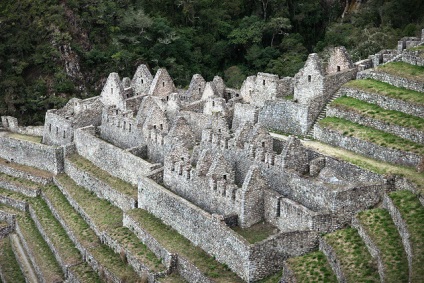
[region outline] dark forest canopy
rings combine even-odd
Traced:
[[[308,54],[312,52],[325,52],[328,46],[345,45],[355,60],[365,57],[384,48],[393,48],[400,37],[417,35],[424,26],[424,1],[420,0],[320,0],[105,0],[7,0],[0,2],[0,115],[8,114],[18,117],[25,123],[41,123],[46,109],[60,107],[71,97],[98,94],[107,75],[112,71],[119,72],[120,76],[131,76],[139,64],[147,64],[153,71],[160,67],[167,67],[177,86],[186,87],[194,73],[199,73],[209,80],[215,75],[222,75],[229,86],[239,87],[244,78],[259,71],[273,73],[283,76],[293,76],[302,66]],[[73,66],[79,57],[79,69]],[[68,45],[73,52],[69,52]]]

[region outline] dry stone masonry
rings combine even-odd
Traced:
[[[331,257],[333,252],[319,236],[350,224],[354,215],[381,202],[385,191],[394,187],[384,177],[306,148],[296,136],[291,136],[286,140],[277,140],[268,133],[270,129],[286,133],[303,136],[315,127],[315,137],[332,144],[347,143],[355,150],[356,146],[376,152],[384,159],[395,158],[405,165],[417,166],[422,157],[387,151],[352,139],[344,139],[316,125],[318,117],[332,98],[341,94],[339,87],[355,78],[358,72],[394,59],[413,62],[412,53],[403,49],[419,44],[423,41],[409,38],[400,40],[398,50],[385,51],[353,64],[343,46],[335,48],[325,65],[316,53],[309,56],[303,68],[292,78],[263,73],[248,77],[239,90],[227,88],[223,79],[217,76],[211,81],[206,81],[199,73],[194,75],[187,90],[178,89],[166,69],[159,69],[153,77],[147,65],[140,65],[132,78],[120,78],[116,72],[110,74],[100,95],[89,99],[71,99],[63,109],[48,110],[43,129],[20,127],[14,117],[2,117],[2,126],[8,132],[0,132],[0,157],[8,162],[28,165],[57,174],[65,172],[80,185],[88,188],[101,198],[105,198],[124,211],[124,225],[133,231],[161,258],[190,281],[211,282],[190,262],[167,251],[125,212],[134,209],[145,209],[228,267],[246,282],[254,282],[282,269],[285,259],[316,250],[319,244],[324,252]],[[78,154],[109,174],[138,187],[138,196],[133,198],[120,193],[73,164],[68,158],[72,154]],[[252,244],[232,228],[249,229],[264,223],[274,228],[264,240]],[[380,97],[345,89],[347,95],[371,100],[383,104],[388,102]],[[42,136],[42,143],[15,139],[9,132]],[[368,70],[360,72],[359,77],[376,77]],[[402,109],[409,106],[393,101],[393,108]],[[4,183],[4,187],[17,191],[21,189]],[[340,270],[336,270],[337,277],[343,281],[344,276]],[[422,85],[418,88],[405,82],[410,87],[423,92]],[[417,107],[410,112],[422,113],[422,108]],[[2,172],[14,172],[1,165]],[[12,201],[1,197],[2,203]],[[414,139],[422,143],[422,136]],[[74,200],[72,206],[79,207]],[[8,216],[0,214],[6,221]]]

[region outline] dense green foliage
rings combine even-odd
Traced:
[[[222,75],[229,86],[239,87],[245,76],[261,71],[273,73],[283,76],[292,76],[302,65],[308,53],[326,51],[326,46],[345,44],[356,60],[382,48],[393,47],[400,35],[415,35],[423,25],[424,5],[421,0],[368,0],[358,8],[352,4],[346,15],[341,19],[346,0],[254,0],[91,0],[29,0],[11,1],[0,1],[0,114],[16,115],[25,123],[41,122],[46,109],[60,107],[72,96],[80,97],[98,94],[108,73],[116,71],[122,76],[131,76],[140,63],[147,64],[153,71],[160,67],[166,67],[178,86],[186,86],[194,73],[200,73],[209,81],[215,75]],[[64,66],[73,58],[79,58],[80,69],[74,68],[75,73],[71,76]],[[69,46],[75,53],[68,54],[64,46]]]

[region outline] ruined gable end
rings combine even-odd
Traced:
[[[194,74],[192,78],[189,86],[187,91],[186,92],[185,96],[189,98],[190,98],[191,101],[200,100],[204,91],[206,85],[206,81],[205,80],[201,75],[197,74]]]
[[[261,173],[259,168],[253,164],[249,169],[247,174],[243,183],[241,194],[241,211],[239,219],[239,223],[242,228],[247,228],[263,220],[264,216],[264,190],[268,189],[268,186]]]
[[[324,89],[324,74],[321,60],[318,55],[318,54],[314,53],[309,55],[307,60],[303,68],[295,75],[294,80],[294,100],[301,104],[308,104],[315,98],[323,95]]]
[[[328,74],[331,74],[351,69],[354,67],[353,63],[345,47],[341,46],[339,47],[335,47],[332,51],[328,62],[327,71]]]
[[[124,109],[124,89],[121,82],[118,74],[116,73],[111,73],[108,77],[108,78],[102,91],[100,97],[101,102],[106,106],[115,106],[120,109]]]
[[[131,81],[131,86],[135,95],[143,95],[147,94],[149,90],[153,80],[153,77],[146,65],[139,65]]]
[[[150,87],[148,95],[153,96],[165,97],[165,98],[169,99],[169,94],[173,93],[176,89],[172,79],[166,69],[162,68],[157,71],[157,72]]]
[[[301,174],[305,174],[308,170],[308,154],[298,138],[291,136],[285,146],[281,154],[282,163],[282,167],[284,168],[293,170]]]

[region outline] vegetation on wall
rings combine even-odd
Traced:
[[[23,123],[30,124],[42,123],[46,109],[60,107],[71,97],[85,97],[99,94],[105,79],[111,71],[119,72],[120,76],[131,76],[140,63],[147,64],[153,71],[160,67],[166,67],[178,86],[185,87],[193,74],[199,73],[210,81],[214,75],[222,75],[229,86],[239,87],[246,76],[254,74],[259,71],[273,73],[283,76],[292,76],[300,69],[309,52],[326,52],[328,46],[345,45],[355,59],[363,58],[383,48],[393,47],[399,37],[406,35],[416,35],[424,25],[424,3],[420,0],[368,0],[359,5],[353,0],[348,1],[334,0],[253,0],[64,0],[19,0],[21,1],[0,1],[0,115],[12,115],[20,118]]]

